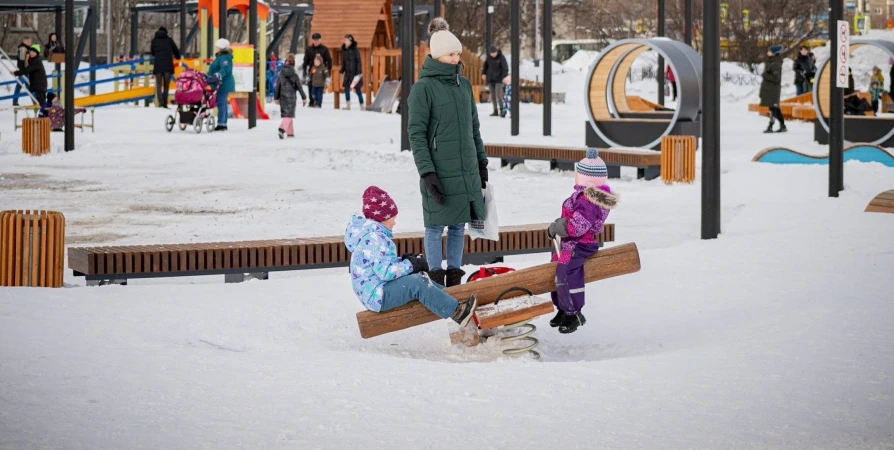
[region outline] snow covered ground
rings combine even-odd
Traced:
[[[746,111],[747,97],[733,104],[724,86],[721,162],[723,234],[716,240],[699,240],[701,186],[636,180],[631,171],[611,183],[623,202],[608,220],[617,225],[617,243],[637,242],[642,260],[641,272],[588,285],[587,325],[573,335],[559,335],[539,318],[542,362],[502,356],[494,342],[470,349],[450,346],[443,321],[368,340],[360,339],[354,314],[360,309],[344,269],[274,273],[271,280],[224,285],[223,276],[133,281],[127,287],[88,288],[68,273],[65,290],[0,288],[0,449],[191,448],[451,449],[464,448],[894,448],[894,216],[862,212],[871,197],[894,186],[894,170],[877,164],[847,163],[844,190],[838,199],[827,198],[828,167],[752,164],[752,155],[771,144],[822,154],[807,123],[791,123],[787,135],[764,135],[765,119]],[[227,133],[164,132],[162,110],[125,107],[97,109],[95,133],[77,133],[77,151],[62,153],[62,134],[53,134],[54,154],[38,158],[23,156],[10,114],[0,111],[0,209],[39,208],[64,212],[69,246],[169,243],[340,235],[364,188],[373,183],[392,193],[399,206],[398,231],[418,231],[422,225],[418,181],[411,155],[399,152],[399,116],[332,110],[329,97],[323,110],[298,109],[298,139],[277,140],[276,121],[260,121],[257,130],[236,119]],[[570,191],[574,176],[534,162],[510,171],[490,161],[503,225],[551,221]],[[522,104],[522,136],[510,137],[508,119],[487,117],[488,105],[480,106],[485,141],[584,145],[583,74],[557,74],[556,84],[568,92],[569,104],[554,106],[553,137],[540,137],[541,109]],[[547,255],[506,258],[516,269],[546,261]]]

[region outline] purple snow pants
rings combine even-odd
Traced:
[[[598,251],[599,243],[579,244],[575,246],[568,264],[557,263],[555,277],[556,291],[551,293],[552,300],[559,310],[568,315],[576,314],[581,311],[585,303],[585,286],[583,265],[587,259]]]

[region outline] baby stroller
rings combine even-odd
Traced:
[[[216,120],[212,111],[216,105],[217,88],[211,88],[202,72],[188,68],[176,79],[174,99],[177,108],[173,114],[167,116],[165,125],[168,132],[172,131],[176,123],[182,131],[192,124],[196,133],[201,133],[203,124],[209,133],[216,127]]]

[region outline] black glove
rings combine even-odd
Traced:
[[[547,230],[548,237],[551,239],[555,238],[557,236],[566,237],[568,236],[567,229],[567,219],[563,218],[560,218],[555,220],[552,224],[550,224]]]
[[[481,183],[482,189],[486,188],[487,181],[489,180],[489,176],[486,164],[479,164],[479,172]]]
[[[422,178],[426,186],[426,190],[433,199],[439,204],[444,204],[445,202],[444,192],[437,174],[433,172],[430,172],[423,175]]]
[[[413,267],[412,274],[429,271],[429,266],[424,256],[420,254],[407,253],[407,254],[402,255],[401,259],[410,261]]]

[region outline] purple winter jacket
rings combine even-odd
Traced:
[[[581,244],[593,244],[598,242],[598,235],[602,233],[604,225],[610,210],[617,206],[618,196],[612,193],[609,186],[603,185],[598,188],[576,185],[571,196],[563,202],[561,217],[567,220],[566,232],[568,236],[562,238],[561,247],[561,254],[558,258],[558,263],[567,264],[576,245]],[[551,261],[557,261],[556,255],[554,253]]]

